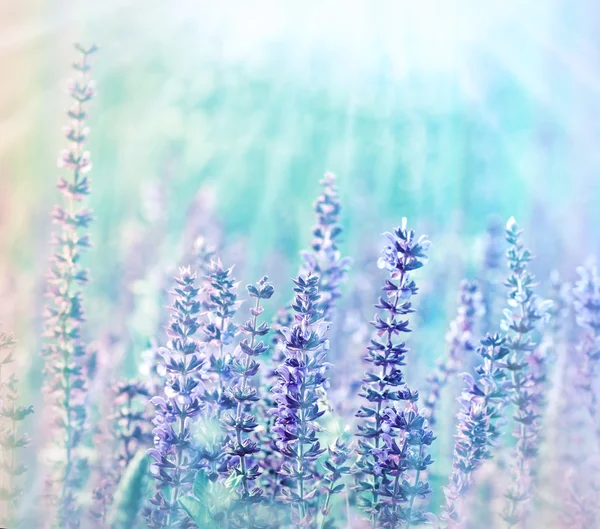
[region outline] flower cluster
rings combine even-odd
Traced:
[[[151,418],[148,412],[148,401],[151,395],[146,385],[134,380],[123,380],[109,388],[110,394],[115,396],[111,406],[113,411],[108,418],[108,424],[104,431],[100,430],[95,440],[95,446],[105,445],[104,453],[100,458],[98,469],[100,473],[98,485],[92,490],[93,502],[90,513],[97,527],[107,527],[109,510],[114,500],[114,494],[129,465],[139,451],[144,450],[152,445],[152,435],[150,430]]]
[[[53,212],[54,222],[60,225],[60,230],[52,236],[52,244],[56,247],[49,273],[48,292],[51,302],[46,310],[46,334],[45,365],[46,387],[54,407],[56,430],[60,438],[63,454],[57,463],[59,475],[56,481],[62,490],[53,492],[53,502],[58,504],[57,523],[60,527],[79,527],[79,513],[73,494],[80,487],[85,462],[79,455],[77,449],[81,439],[86,419],[84,400],[86,392],[85,360],[86,347],[81,335],[81,327],[85,319],[81,286],[88,282],[88,273],[80,266],[81,252],[90,246],[89,237],[86,233],[92,219],[90,211],[80,204],[90,192],[90,180],[88,174],[91,168],[90,155],[84,148],[89,132],[86,124],[88,104],[94,95],[94,84],[89,80],[90,56],[97,50],[95,46],[88,48],[76,45],[81,57],[72,65],[78,74],[77,79],[70,81],[68,88],[73,103],[67,112],[72,124],[65,128],[65,135],[70,144],[68,149],[61,153],[58,164],[70,172],[70,178],[59,177],[58,187],[64,198],[65,206],[57,206]]]
[[[391,482],[384,487],[383,494],[387,499],[380,516],[382,526],[387,528],[408,527],[425,523],[428,519],[426,513],[416,508],[415,503],[416,498],[427,498],[431,492],[429,483],[419,480],[421,476],[434,461],[426,452],[434,439],[433,433],[426,425],[426,418],[419,411],[416,402],[411,402],[404,406],[395,403],[384,410],[383,433],[384,447],[375,455],[386,462],[386,473]]]
[[[457,417],[458,421],[455,442],[452,471],[448,486],[444,489],[446,502],[443,508],[442,516],[447,522],[449,527],[456,526],[463,521],[462,503],[471,488],[474,472],[482,465],[484,461],[492,456],[491,450],[499,436],[499,420],[502,416],[502,409],[506,403],[508,378],[505,360],[510,351],[506,346],[506,339],[498,334],[488,335],[482,341],[478,352],[483,362],[476,368],[476,378],[469,374],[465,374],[466,386],[460,398],[461,409]]]
[[[108,410],[100,410],[100,414],[106,417],[97,424],[93,440],[98,456],[93,467],[95,474],[91,478],[94,482],[92,493],[92,504],[90,508],[91,527],[106,528],[110,526],[109,516],[119,484],[123,482],[128,466],[138,452],[144,452],[152,445],[151,424],[151,416],[147,411],[150,393],[144,385],[136,381],[122,380],[106,388],[105,398]]]
[[[14,373],[7,375],[8,366],[14,362],[14,357],[11,348],[15,342],[13,336],[0,332],[0,476],[5,475],[8,481],[0,480],[0,502],[6,503],[6,509],[0,509],[0,523],[4,522],[6,526],[16,525],[15,514],[15,508],[19,499],[24,491],[18,486],[17,479],[28,469],[25,465],[18,462],[18,449],[28,446],[30,442],[29,436],[19,432],[18,424],[33,412],[33,406],[25,406],[19,405],[18,380]]]
[[[568,458],[565,501],[566,505],[565,515],[573,527],[597,527],[600,516],[598,501],[600,497],[600,483],[598,477],[598,455],[600,447],[600,410],[598,409],[597,380],[600,357],[600,278],[595,264],[591,261],[577,269],[578,277],[571,290],[573,311],[576,323],[582,331],[576,343],[574,360],[570,356],[571,363],[576,366],[571,382],[576,392],[569,401],[570,407],[564,412],[573,415],[573,401],[588,413],[579,418],[580,424],[575,423],[576,417],[567,417],[570,423],[592,433],[576,445],[577,449],[566,454]]]
[[[506,225],[506,239],[509,245],[507,256],[511,273],[505,283],[508,289],[508,302],[510,308],[505,310],[501,328],[507,333],[507,346],[510,352],[506,362],[511,375],[510,399],[516,408],[514,417],[517,427],[514,434],[517,440],[515,459],[515,478],[507,496],[507,506],[503,516],[511,528],[525,517],[524,506],[530,495],[533,470],[532,465],[537,453],[537,438],[540,427],[539,420],[539,410],[543,403],[544,395],[538,390],[543,386],[542,381],[545,376],[545,368],[532,370],[531,362],[540,363],[539,351],[534,355],[540,339],[535,334],[553,303],[545,301],[540,301],[534,291],[535,279],[528,269],[528,264],[533,257],[530,251],[524,247],[521,238],[522,232],[512,217]]]
[[[323,192],[316,200],[314,207],[317,218],[317,223],[313,229],[313,238],[310,251],[306,251],[302,253],[304,264],[300,273],[304,275],[311,272],[319,276],[319,289],[321,296],[321,308],[324,318],[328,321],[332,321],[335,302],[341,296],[340,286],[346,279],[347,271],[350,265],[350,258],[342,258],[338,246],[339,240],[342,230],[340,223],[340,216],[341,206],[335,180],[335,175],[330,172],[326,172],[322,181]]]
[[[154,448],[147,451],[152,459],[151,472],[158,481],[156,493],[151,501],[154,507],[147,514],[147,525],[153,528],[189,528],[189,519],[180,506],[179,499],[191,488],[195,472],[200,466],[200,459],[192,446],[190,422],[199,415],[204,407],[202,377],[206,361],[201,345],[194,337],[199,327],[198,317],[200,309],[198,290],[195,285],[196,275],[188,268],[181,268],[179,276],[175,278],[174,299],[171,319],[167,331],[169,339],[168,346],[159,350],[162,357],[161,373],[166,379],[163,397],[155,396],[150,400],[156,407],[154,438]]]
[[[600,280],[596,266],[590,263],[585,267],[579,267],[577,270],[579,277],[572,290],[573,302],[573,307],[577,324],[583,329],[583,335],[578,345],[578,353],[580,365],[580,385],[588,397],[588,409],[595,422],[599,413],[597,406],[597,399],[593,385],[600,356]]]
[[[209,370],[215,378],[215,387],[206,395],[206,399],[214,405],[216,414],[219,418],[223,410],[235,408],[235,404],[225,391],[231,378],[232,351],[227,350],[238,332],[238,325],[234,323],[233,318],[242,302],[237,300],[237,290],[239,285],[232,276],[233,268],[225,269],[219,260],[211,262],[206,278],[209,282],[208,321],[202,328],[204,338],[210,351],[210,365]]]
[[[287,486],[281,490],[281,500],[293,506],[292,521],[295,527],[307,527],[311,520],[314,503],[313,499],[317,491],[315,476],[311,469],[317,459],[323,452],[317,434],[320,428],[317,421],[325,413],[318,405],[322,392],[327,388],[326,372],[329,367],[325,360],[327,344],[325,334],[329,324],[323,320],[319,305],[318,276],[307,274],[294,280],[295,299],[292,305],[294,312],[294,322],[292,327],[280,329],[283,336],[281,344],[284,348],[285,362],[277,368],[278,381],[272,392],[276,407],[272,410],[275,420],[272,432],[279,451],[286,459],[280,471]]]
[[[342,437],[337,437],[328,449],[327,454],[328,457],[324,459],[323,464],[325,471],[322,478],[321,483],[325,493],[325,498],[321,507],[321,518],[320,529],[334,529],[335,525],[335,518],[329,517],[331,512],[331,501],[333,496],[340,493],[344,490],[345,485],[342,481],[344,477],[350,473],[351,469],[349,464],[352,451],[348,444]]]
[[[140,448],[150,444],[152,436],[147,427],[148,421],[148,416],[146,405],[150,397],[150,393],[146,385],[136,380],[122,380],[114,386],[115,399],[114,404],[116,413],[113,417],[113,431],[118,442],[117,455],[117,461],[122,468],[127,467]]]
[[[11,335],[0,334],[0,525],[69,529],[117,527],[163,529],[337,529],[342,526],[374,529],[416,529],[440,516],[443,528],[478,527],[501,513],[509,527],[570,527],[588,529],[600,526],[600,422],[598,370],[600,359],[600,276],[593,262],[580,268],[573,288],[554,274],[551,279],[551,302],[539,300],[529,267],[532,257],[513,218],[504,227],[493,220],[488,229],[477,283],[461,282],[457,313],[446,336],[446,353],[429,380],[430,394],[422,406],[417,389],[422,381],[407,381],[405,367],[418,376],[430,360],[430,351],[415,359],[404,341],[411,330],[417,286],[412,274],[426,264],[430,243],[403,224],[389,233],[378,266],[388,272],[378,298],[369,344],[368,322],[361,317],[373,292],[372,271],[358,275],[338,327],[334,322],[351,261],[341,255],[341,205],[334,175],[326,172],[317,201],[310,248],[302,254],[293,297],[268,325],[265,315],[275,291],[266,276],[247,288],[250,315],[242,326],[236,322],[239,284],[200,235],[213,233],[214,215],[205,215],[206,187],[201,190],[180,237],[183,261],[192,266],[181,268],[169,291],[172,248],[165,247],[164,258],[153,259],[150,236],[140,247],[135,218],[124,218],[126,256],[100,286],[112,285],[111,294],[93,305],[102,308],[88,331],[83,294],[89,277],[83,267],[92,215],[85,205],[90,192],[87,114],[94,90],[90,77],[90,57],[97,49],[77,47],[81,57],[74,65],[79,77],[68,85],[72,101],[65,133],[69,146],[59,158],[61,205],[54,210],[53,256],[48,283],[49,306],[45,314],[45,420],[35,429],[52,434],[34,448],[45,468],[29,481],[19,477],[26,469],[20,461],[29,440],[22,427],[34,408],[20,403]],[[436,325],[444,319],[434,293],[457,271],[445,261],[429,284],[421,318],[428,329],[424,343],[436,350]],[[431,457],[434,431],[437,436],[454,436],[451,475],[446,477],[443,503],[435,498],[433,487],[442,478]],[[441,420],[446,398],[458,372],[465,371],[456,416]],[[51,508],[36,510],[35,490],[20,491],[26,482],[47,487]],[[504,235],[508,244],[506,293],[499,292]],[[168,299],[172,299],[171,314],[154,312],[149,302]],[[144,220],[166,232],[166,216],[153,212]],[[511,474],[504,512],[492,513],[506,487],[506,468]],[[159,325],[167,329],[165,348],[151,343]],[[152,344],[140,370],[137,347],[144,342]],[[360,368],[352,352],[363,348],[367,368]],[[144,376],[143,381],[121,377],[136,369]],[[119,301],[107,319],[105,302]],[[95,335],[100,347],[95,353],[89,344]],[[372,257],[368,247],[362,254],[366,264]],[[516,439],[504,434],[510,424]],[[476,349],[475,336],[485,336]]]
[[[194,242],[192,249],[192,258],[195,266],[197,267],[199,275],[199,283],[201,287],[199,297],[201,304],[202,312],[206,312],[210,310],[211,305],[210,298],[211,289],[209,287],[210,283],[211,265],[216,259],[216,249],[208,243],[204,237],[198,237]]]
[[[452,321],[446,339],[448,345],[446,358],[438,363],[437,368],[428,380],[431,386],[430,393],[424,404],[424,410],[430,426],[435,425],[436,419],[435,413],[442,389],[446,386],[451,377],[461,369],[467,368],[471,362],[471,356],[476,347],[474,343],[474,335],[476,331],[478,320],[483,311],[480,291],[476,283],[468,281],[462,281],[458,298],[458,312],[456,319]]]
[[[252,435],[258,427],[257,416],[252,413],[251,407],[259,400],[258,391],[252,384],[252,379],[258,373],[260,365],[255,359],[269,350],[268,346],[259,339],[269,333],[269,325],[265,322],[258,324],[258,318],[264,311],[260,301],[272,298],[274,290],[265,275],[256,285],[248,285],[247,289],[250,296],[256,300],[254,306],[250,309],[251,317],[239,330],[247,337],[240,341],[230,368],[235,382],[227,389],[228,398],[237,404],[235,410],[224,412],[221,421],[231,435],[225,450],[231,458],[230,469],[232,475],[242,480],[238,492],[237,512],[233,512],[235,526],[251,529],[261,526],[256,524],[252,506],[262,501],[262,490],[251,485],[259,475],[259,465],[252,460],[260,450]]]
[[[357,468],[357,489],[361,495],[359,503],[370,516],[373,527],[398,527],[424,517],[423,513],[414,510],[414,495],[427,494],[428,488],[419,481],[420,469],[425,463],[423,449],[430,441],[430,434],[426,429],[423,415],[417,408],[418,393],[406,386],[401,368],[405,365],[405,358],[408,351],[403,342],[398,339],[403,333],[410,332],[405,316],[413,312],[411,298],[418,290],[409,273],[422,267],[427,261],[426,253],[431,244],[425,236],[417,238],[413,230],[408,230],[404,218],[402,226],[387,234],[388,242],[378,263],[380,267],[389,270],[390,276],[382,288],[385,294],[376,306],[381,311],[372,323],[376,331],[365,360],[380,370],[368,371],[364,377],[361,395],[369,403],[361,407],[356,416],[362,419],[358,432],[359,438]],[[416,470],[414,485],[410,485],[406,478],[409,470]],[[408,404],[404,410],[398,404],[403,401]],[[419,446],[416,457],[413,448]],[[410,446],[408,439],[417,443]]]

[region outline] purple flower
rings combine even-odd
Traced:
[[[321,516],[320,529],[330,528],[333,529],[335,522],[333,518],[330,518],[331,512],[331,502],[332,496],[343,491],[345,486],[342,480],[345,476],[349,474],[351,469],[349,462],[352,452],[346,441],[339,436],[328,449],[326,458],[324,458],[323,464],[325,471],[321,481],[321,485],[324,489],[325,495],[321,508]]]
[[[576,346],[570,352],[565,369],[572,368],[571,377],[566,376],[568,402],[563,422],[574,428],[570,433],[568,447],[563,457],[567,464],[565,503],[565,515],[569,523],[574,527],[597,527],[600,513],[599,505],[598,466],[598,447],[600,443],[600,410],[598,404],[597,387],[598,367],[600,359],[600,279],[596,264],[591,261],[577,269],[578,277],[571,291],[573,313],[580,332],[575,340]],[[586,432],[585,436],[579,442],[572,434],[578,430]],[[578,418],[574,411],[578,408],[585,410],[583,415]]]
[[[115,413],[113,417],[113,432],[118,443],[117,448],[117,460],[122,469],[127,467],[140,448],[145,447],[151,443],[152,436],[148,430],[148,417],[147,406],[150,396],[148,388],[142,383],[136,380],[122,380],[114,387],[115,399],[114,403]]]
[[[54,234],[51,241],[56,248],[51,264],[48,282],[48,296],[52,299],[46,311],[45,387],[54,406],[56,433],[61,438],[57,442],[63,452],[56,464],[56,474],[53,480],[60,490],[53,491],[58,508],[56,523],[65,528],[78,528],[80,523],[79,507],[74,498],[74,491],[80,487],[85,463],[78,450],[86,420],[84,401],[87,392],[85,372],[87,349],[81,337],[81,328],[85,318],[81,286],[88,282],[87,271],[81,268],[79,262],[83,251],[90,246],[89,236],[85,232],[91,222],[91,212],[81,204],[90,192],[90,180],[88,174],[91,166],[89,153],[84,150],[89,130],[85,125],[88,104],[94,94],[93,82],[89,80],[90,56],[98,49],[94,46],[87,49],[77,45],[81,58],[72,65],[79,75],[69,83],[68,90],[72,100],[68,113],[70,124],[64,131],[70,146],[59,156],[59,166],[65,168],[71,176],[59,178],[58,187],[64,198],[64,206],[57,206],[52,215],[55,223],[60,225],[59,231]]]
[[[412,230],[407,229],[405,218],[402,226],[387,234],[388,244],[377,264],[391,272],[382,289],[384,293],[375,307],[380,310],[372,324],[376,331],[364,360],[380,369],[366,373],[360,395],[367,401],[356,414],[362,421],[358,428],[358,458],[356,463],[357,489],[360,495],[360,506],[370,515],[372,527],[407,527],[425,520],[427,515],[416,508],[415,500],[429,494],[429,485],[420,481],[421,473],[432,461],[425,453],[433,438],[427,427],[423,413],[417,409],[418,393],[406,386],[402,370],[408,350],[399,338],[404,333],[410,332],[408,319],[402,319],[413,311],[411,299],[419,290],[408,273],[423,266],[430,243],[425,236],[417,238]]]
[[[587,406],[590,414],[595,423],[599,422],[597,417],[599,413],[595,392],[593,388],[593,381],[596,375],[600,358],[600,280],[596,266],[590,263],[584,267],[578,267],[579,278],[572,289],[573,307],[576,322],[583,331],[577,347],[579,366],[579,384],[587,398]],[[595,424],[596,428],[600,428],[600,424]]]
[[[458,301],[458,313],[455,320],[451,322],[449,331],[446,337],[447,345],[447,357],[438,363],[437,368],[428,380],[431,386],[430,393],[424,404],[424,412],[431,427],[435,424],[435,418],[436,407],[442,390],[447,384],[450,378],[461,369],[468,368],[471,363],[471,356],[475,349],[474,340],[478,319],[483,312],[481,296],[477,284],[469,281],[462,281]]]
[[[446,501],[442,511],[442,518],[446,520],[449,527],[454,527],[463,521],[463,500],[471,490],[473,474],[480,468],[484,461],[492,457],[492,450],[498,437],[503,408],[507,402],[508,379],[506,358],[510,351],[506,346],[506,339],[499,334],[485,336],[478,351],[483,362],[476,368],[476,378],[469,374],[464,375],[465,387],[460,399],[461,409],[457,416],[457,431],[455,442],[452,471],[448,485],[444,490]]]
[[[146,523],[153,528],[187,528],[191,522],[178,501],[191,488],[195,474],[201,463],[200,457],[191,442],[191,423],[204,408],[202,376],[205,369],[206,359],[201,345],[194,337],[200,325],[198,319],[200,304],[198,300],[198,290],[195,286],[196,276],[189,268],[181,268],[179,276],[175,278],[174,297],[171,320],[167,329],[169,340],[167,347],[158,350],[164,360],[160,367],[166,381],[164,391],[165,397],[156,396],[151,399],[156,408],[154,436],[154,448],[148,451],[152,461],[151,472],[157,480],[157,491],[151,502],[154,507],[146,514]]]
[[[317,276],[310,274],[294,279],[296,297],[292,304],[294,319],[293,326],[281,330],[285,361],[276,369],[278,381],[272,392],[272,397],[276,406],[271,412],[275,417],[272,434],[278,450],[285,457],[281,470],[284,486],[281,491],[281,500],[292,505],[292,521],[295,527],[307,527],[314,515],[314,498],[317,491],[317,485],[313,468],[316,460],[323,452],[317,434],[320,430],[318,420],[325,412],[319,405],[320,396],[327,388],[326,372],[329,367],[325,360],[326,341],[325,334],[329,324],[322,319],[322,313],[319,308],[320,299]]]
[[[230,347],[238,331],[238,325],[234,323],[233,318],[242,302],[237,300],[237,290],[239,285],[232,276],[233,268],[225,269],[219,260],[210,263],[206,278],[209,284],[208,289],[208,310],[207,314],[208,322],[203,326],[202,330],[207,347],[210,352],[210,364],[209,371],[213,374],[214,382],[214,388],[206,394],[207,401],[211,402],[217,417],[221,416],[222,411],[235,408],[235,403],[225,392],[231,377],[232,352]]]
[[[241,478],[241,483],[236,492],[238,498],[229,520],[237,526],[251,529],[263,527],[256,522],[253,504],[261,503],[263,491],[258,487],[251,487],[260,474],[259,467],[255,460],[257,454],[260,450],[254,437],[258,424],[256,416],[251,412],[252,408],[259,399],[257,390],[251,382],[258,372],[260,366],[256,358],[268,351],[268,347],[260,338],[266,336],[270,329],[267,323],[258,324],[258,318],[264,311],[260,300],[270,299],[275,291],[265,275],[256,285],[248,285],[247,289],[250,296],[256,300],[251,310],[251,318],[239,329],[246,337],[239,343],[231,367],[233,382],[227,390],[227,398],[236,404],[235,410],[225,411],[221,418],[221,423],[231,435],[225,449],[230,458],[229,471],[234,478]]]
[[[522,231],[518,227],[515,220],[511,218],[506,225],[506,239],[509,245],[507,256],[511,273],[505,283],[508,288],[508,300],[509,308],[505,310],[501,328],[507,333],[507,346],[510,351],[506,364],[511,376],[509,396],[516,409],[513,417],[517,424],[514,434],[517,440],[515,451],[515,473],[513,484],[507,494],[508,502],[503,516],[510,528],[526,517],[525,506],[530,496],[534,462],[536,457],[540,426],[539,417],[544,398],[545,361],[542,350],[538,350],[539,340],[536,334],[552,306],[552,302],[540,301],[534,291],[536,285],[534,277],[528,270],[528,264],[533,257],[530,251],[524,247],[521,238]],[[531,367],[533,363],[537,364],[536,368]]]
[[[351,260],[347,257],[342,258],[338,246],[339,240],[342,230],[340,223],[340,214],[341,206],[335,180],[335,175],[330,172],[326,172],[323,179],[320,183],[323,187],[323,192],[316,200],[314,207],[317,218],[317,223],[313,229],[313,238],[310,251],[301,252],[304,262],[300,275],[311,273],[319,276],[319,289],[321,296],[321,309],[325,320],[332,321],[335,302],[341,296],[340,285],[345,282],[347,273]]]

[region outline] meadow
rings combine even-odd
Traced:
[[[312,528],[598,528],[600,515],[600,426],[597,364],[600,360],[600,279],[595,258],[600,248],[595,232],[599,201],[597,16],[592,2],[502,3],[477,10],[474,2],[329,2],[300,6],[290,2],[183,2],[175,9],[167,3],[130,1],[0,5],[0,69],[6,77],[0,92],[0,526],[32,528]]]

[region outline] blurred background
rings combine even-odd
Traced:
[[[279,305],[291,297],[288,279],[298,271],[298,252],[310,244],[314,202],[324,170],[336,172],[341,194],[345,232],[343,252],[355,261],[346,289],[348,299],[360,299],[358,318],[365,322],[372,317],[380,276],[375,265],[382,234],[408,217],[410,225],[433,240],[429,267],[418,275],[423,295],[412,344],[419,354],[413,368],[425,374],[444,350],[444,333],[451,318],[460,278],[478,276],[489,221],[514,215],[527,232],[526,239],[538,256],[534,270],[543,281],[556,267],[569,279],[575,266],[600,248],[594,229],[599,221],[600,11],[593,0],[416,1],[254,1],[59,0],[0,0],[0,321],[17,335],[25,381],[39,398],[42,297],[51,228],[49,212],[59,197],[55,185],[68,97],[65,91],[75,41],[100,44],[94,67],[98,91],[90,114],[93,191],[90,200],[96,219],[92,229],[93,248],[85,258],[93,280],[87,289],[88,338],[126,361],[130,373],[164,317],[162,293],[171,273],[184,262],[197,235],[219,248],[225,265],[236,263],[236,273],[244,285],[267,273],[277,285]]]

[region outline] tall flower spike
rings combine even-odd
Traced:
[[[272,411],[275,418],[272,434],[279,450],[285,459],[281,472],[286,486],[281,490],[281,500],[292,506],[292,522],[294,527],[310,527],[315,515],[313,499],[317,491],[314,472],[311,471],[317,458],[323,453],[317,434],[320,429],[317,421],[326,412],[319,407],[319,401],[327,386],[326,372],[330,366],[325,361],[327,342],[324,336],[329,324],[323,320],[319,307],[320,301],[317,276],[309,274],[294,280],[296,296],[292,305],[294,312],[294,322],[292,327],[281,329],[285,360],[277,370],[278,381],[272,392],[276,407]]]
[[[567,516],[569,516],[574,527],[597,527],[600,514],[598,503],[600,496],[600,486],[598,474],[598,456],[600,448],[600,412],[597,393],[597,382],[600,359],[600,279],[596,265],[591,261],[577,269],[578,277],[572,290],[572,303],[576,322],[582,331],[576,346],[575,355],[577,368],[574,386],[576,393],[571,400],[582,404],[588,415],[586,423],[580,426],[594,434],[585,436],[585,440],[577,445],[575,456],[568,464],[569,470],[573,475],[567,494]]]
[[[471,357],[476,348],[474,341],[474,335],[477,329],[478,320],[483,312],[481,294],[476,283],[468,281],[462,281],[458,298],[458,313],[455,319],[451,322],[449,330],[446,336],[447,346],[447,356],[439,362],[437,368],[428,380],[431,386],[430,393],[424,404],[424,413],[428,420],[430,426],[434,426],[436,421],[435,415],[441,392],[455,374],[462,369],[467,369],[472,362]]]
[[[465,375],[466,386],[460,398],[461,409],[457,417],[458,421],[455,441],[453,463],[449,484],[444,490],[446,502],[442,509],[442,518],[446,520],[449,527],[458,527],[464,520],[463,503],[471,488],[474,474],[481,466],[485,460],[492,457],[492,450],[499,435],[498,427],[507,398],[507,386],[508,378],[505,360],[510,351],[505,345],[506,339],[499,334],[485,336],[478,351],[483,362],[476,368],[476,379],[469,374]]]
[[[100,432],[99,439],[95,443],[96,448],[104,441],[108,453],[100,455],[100,469],[101,474],[98,486],[93,489],[92,494],[93,504],[90,510],[95,527],[108,528],[110,523],[108,516],[113,504],[118,485],[123,482],[128,466],[140,450],[144,450],[152,446],[151,421],[148,411],[148,401],[150,393],[146,385],[134,380],[121,380],[110,389],[115,398],[112,404],[114,412],[108,419],[108,431]]]
[[[200,275],[199,282],[201,289],[199,295],[202,308],[202,312],[207,312],[211,308],[210,296],[211,290],[209,287],[210,283],[211,265],[216,258],[216,250],[213,246],[209,245],[203,237],[198,237],[194,242],[192,250],[192,257]]]
[[[235,404],[225,392],[231,377],[231,370],[232,352],[228,350],[238,331],[238,325],[234,323],[233,318],[242,302],[237,300],[237,290],[239,285],[232,276],[233,268],[225,269],[219,260],[211,262],[208,272],[209,291],[208,322],[202,329],[208,347],[210,351],[210,371],[213,375],[215,388],[206,397],[208,401],[213,403],[216,415],[220,418],[222,411],[234,408]]]
[[[540,390],[544,387],[541,380],[544,376],[543,360],[536,349],[539,344],[539,338],[536,334],[553,303],[546,301],[540,301],[534,291],[536,285],[534,277],[528,270],[528,264],[533,257],[530,251],[524,247],[521,238],[522,231],[518,227],[514,218],[510,218],[506,227],[506,239],[509,245],[507,253],[510,274],[505,284],[508,289],[508,303],[510,308],[505,310],[501,328],[507,333],[507,346],[510,351],[506,364],[511,374],[510,398],[516,409],[514,419],[517,425],[514,434],[517,440],[515,451],[515,476],[511,487],[507,494],[507,504],[503,516],[509,527],[513,527],[526,517],[526,503],[530,497],[534,463],[537,452],[539,428],[539,411],[545,397]]]
[[[30,441],[28,435],[20,433],[18,425],[29,415],[33,413],[33,406],[23,406],[19,404],[18,380],[14,373],[9,376],[7,372],[9,364],[15,363],[11,348],[15,343],[12,335],[0,332],[0,473],[0,523],[8,527],[16,526],[15,512],[17,504],[22,494],[22,490],[18,484],[19,477],[27,470],[26,466],[18,461],[18,449],[26,447]]]
[[[276,407],[271,390],[277,385],[278,379],[277,368],[284,363],[286,357],[285,348],[282,343],[284,336],[281,332],[282,329],[293,327],[294,316],[290,306],[278,310],[272,321],[271,328],[271,344],[270,353],[265,364],[264,379],[261,383],[261,399],[259,404],[260,414],[263,423],[260,438],[261,455],[259,462],[262,470],[261,475],[261,485],[265,490],[266,495],[276,498],[280,492],[280,484],[282,477],[280,471],[283,459],[277,448],[276,441],[269,435],[276,419],[269,411]]]
[[[202,382],[206,361],[201,345],[194,337],[200,325],[198,319],[200,304],[198,300],[198,290],[195,286],[196,276],[189,268],[181,268],[179,276],[175,278],[174,297],[171,320],[167,330],[169,341],[167,347],[159,350],[164,362],[160,367],[166,379],[163,397],[157,396],[150,399],[156,408],[154,436],[154,448],[147,452],[152,457],[151,472],[157,480],[157,491],[151,501],[154,506],[146,516],[147,525],[152,528],[180,529],[190,527],[191,521],[178,502],[191,488],[196,470],[200,467],[200,457],[191,446],[191,423],[201,412],[204,405],[202,398],[203,387]]]
[[[258,318],[264,311],[260,301],[272,298],[274,290],[265,275],[256,285],[248,285],[247,289],[250,297],[256,300],[254,306],[250,309],[251,317],[239,330],[247,337],[239,343],[231,369],[235,380],[228,390],[228,398],[236,403],[235,411],[226,411],[221,419],[224,426],[231,433],[226,450],[232,460],[231,471],[233,476],[242,480],[237,491],[238,496],[237,509],[233,514],[235,527],[241,527],[249,529],[264,527],[263,525],[255,523],[255,514],[252,506],[262,501],[262,489],[251,486],[259,474],[259,467],[253,459],[260,450],[252,436],[258,426],[256,416],[251,413],[252,407],[259,399],[257,389],[250,383],[258,372],[260,365],[255,359],[267,351],[269,347],[261,340],[269,331],[269,325],[265,322],[258,324]]]
[[[583,330],[583,335],[577,347],[579,354],[581,386],[587,395],[588,408],[596,429],[600,428],[598,402],[592,383],[595,377],[600,359],[600,280],[596,266],[590,263],[588,265],[577,269],[579,277],[572,290],[573,298],[573,306],[577,323]]]
[[[310,250],[301,252],[302,262],[300,269],[300,275],[316,274],[320,277],[318,286],[321,296],[321,308],[324,320],[332,322],[334,315],[335,303],[341,296],[340,287],[346,280],[348,269],[351,263],[351,258],[341,256],[339,245],[342,228],[340,224],[341,205],[334,174],[327,171],[320,183],[322,190],[314,205],[317,221],[312,230],[313,237]],[[275,368],[285,361],[284,348],[279,345],[282,340],[281,328],[290,327],[293,320],[293,311],[290,305],[278,311],[272,323],[273,335],[271,360],[267,365],[267,376],[266,393],[261,400],[267,409],[274,406],[270,396],[270,390],[278,383]],[[260,462],[265,465],[266,486],[277,494],[280,462],[274,446],[263,446],[264,456]],[[264,424],[268,431],[271,427],[271,423]]]
[[[391,274],[382,288],[384,293],[375,307],[380,310],[372,324],[376,330],[365,359],[379,370],[366,372],[360,396],[368,402],[355,414],[363,421],[358,427],[358,458],[356,463],[357,489],[360,495],[360,505],[370,517],[372,527],[406,527],[420,523],[426,514],[416,509],[415,498],[429,494],[428,486],[419,480],[422,471],[432,461],[423,454],[433,438],[426,427],[423,415],[417,408],[418,393],[406,386],[402,370],[408,350],[399,338],[404,333],[410,332],[408,319],[402,319],[413,311],[411,299],[419,290],[409,273],[422,267],[427,261],[426,253],[432,243],[424,236],[417,238],[413,230],[408,230],[404,218],[402,226],[387,234],[388,242],[378,263],[379,267],[387,269]]]
[[[69,148],[61,153],[58,164],[69,172],[70,177],[59,177],[58,187],[64,198],[64,206],[57,206],[53,212],[53,220],[61,227],[53,236],[51,242],[56,248],[50,269],[48,283],[48,296],[52,299],[46,310],[45,389],[49,394],[54,410],[57,439],[53,439],[62,453],[56,462],[56,473],[52,480],[61,490],[51,492],[52,500],[56,504],[55,524],[62,528],[79,527],[80,512],[73,495],[81,483],[85,460],[79,456],[78,449],[86,419],[84,400],[87,391],[84,371],[86,363],[86,347],[80,333],[85,317],[81,287],[88,282],[87,271],[80,266],[81,252],[90,246],[89,236],[86,232],[92,219],[90,211],[81,204],[90,192],[90,180],[88,174],[91,168],[90,155],[84,148],[89,132],[85,123],[88,117],[87,110],[94,93],[94,83],[89,80],[90,64],[90,55],[96,51],[96,47],[86,48],[76,45],[81,57],[72,65],[77,73],[77,78],[69,82],[68,89],[73,103],[67,112],[71,123],[65,129],[65,135],[69,143]]]
[[[113,429],[117,442],[117,460],[122,472],[129,464],[141,448],[148,446],[152,440],[152,436],[149,431],[147,405],[150,394],[145,384],[135,380],[122,380],[114,386],[115,399],[114,404],[115,412],[113,418]]]
[[[342,230],[340,223],[340,214],[341,206],[335,180],[335,175],[330,172],[326,172],[322,181],[323,192],[316,200],[314,207],[317,218],[317,223],[313,229],[313,238],[310,251],[302,252],[304,263],[300,273],[304,275],[311,272],[319,276],[319,289],[321,296],[321,308],[324,318],[328,321],[332,321],[335,301],[340,297],[340,285],[345,282],[347,273],[351,260],[347,257],[342,258],[338,246],[339,240]]]

